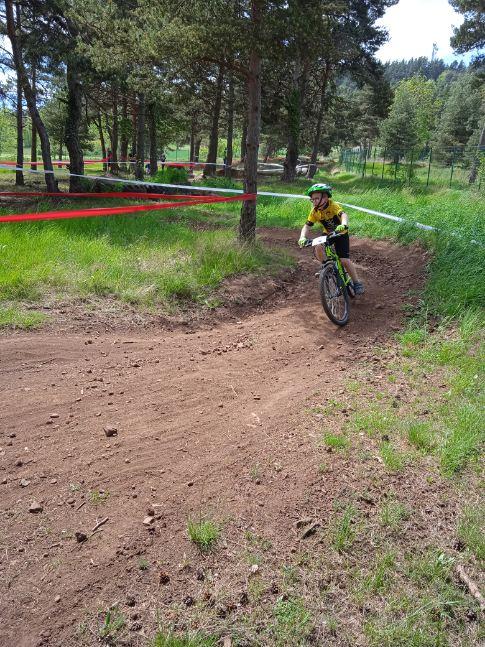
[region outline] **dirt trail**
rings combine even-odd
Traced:
[[[316,391],[331,394],[344,385],[346,369],[352,362],[368,362],[375,344],[383,343],[400,325],[408,291],[423,284],[424,253],[377,242],[354,242],[354,258],[367,286],[366,296],[354,304],[349,325],[339,330],[325,318],[319,302],[314,261],[303,251],[297,277],[284,291],[238,318],[185,328],[88,334],[52,330],[28,334],[5,334],[0,337],[0,567],[1,647],[62,646],[85,644],[77,633],[81,622],[118,601],[124,606],[127,595],[136,597],[139,623],[130,644],[140,644],[153,628],[155,610],[185,595],[193,578],[178,565],[196,552],[186,536],[186,519],[210,512],[224,521],[224,536],[237,542],[237,534],[249,526],[263,530],[282,554],[291,551],[293,522],[317,505],[329,507],[336,493],[348,485],[344,474],[332,471],[323,482],[315,483],[315,440],[305,428],[304,411],[308,397]],[[231,543],[213,559],[222,573],[230,566]],[[272,232],[273,241],[294,249],[291,231]],[[87,542],[77,543],[75,532],[90,534],[98,520],[109,519]],[[138,566],[139,555],[158,567],[143,573]],[[269,477],[257,478],[260,466],[274,466]],[[142,523],[152,505],[156,516],[148,528]],[[108,424],[117,428],[118,435],[108,438],[103,430]],[[170,576],[169,585],[160,585],[160,568]],[[42,512],[28,512],[33,501],[41,505]]]

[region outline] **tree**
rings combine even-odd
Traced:
[[[13,61],[29,111],[33,123],[39,135],[44,165],[46,187],[49,192],[58,192],[57,183],[54,176],[49,139],[48,134],[37,107],[35,93],[28,78],[23,58],[21,45],[14,18],[13,4],[13,0],[5,0],[6,22],[7,34],[11,44]]]
[[[439,105],[435,99],[435,82],[427,80],[420,76],[401,81],[396,88],[393,103],[391,107],[389,117],[383,122],[381,130],[381,142],[389,150],[394,150],[396,160],[403,154],[416,147],[427,146],[430,139]]]
[[[454,27],[454,33],[449,42],[456,52],[460,53],[464,53],[476,50],[483,50],[485,46],[485,6],[482,0],[449,0],[450,5],[458,12],[464,14],[464,22],[458,27]],[[484,59],[483,51],[477,55],[477,62]]]

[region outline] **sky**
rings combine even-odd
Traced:
[[[453,26],[459,26],[463,21],[463,16],[455,12],[447,0],[399,0],[398,4],[389,8],[377,24],[386,28],[389,33],[389,41],[377,51],[377,58],[383,62],[420,57],[424,56],[431,58],[433,43],[437,43],[438,49],[436,57],[443,59],[448,63],[455,59],[468,61],[470,57],[461,57],[454,54],[449,42],[453,32]]]

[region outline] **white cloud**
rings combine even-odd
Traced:
[[[463,20],[463,16],[455,12],[447,0],[400,0],[397,5],[391,6],[377,24],[386,28],[389,33],[389,41],[377,51],[377,58],[384,62],[392,60],[408,59],[423,56],[431,58],[433,43],[437,44],[437,57],[450,59],[462,57],[454,56],[449,42],[453,32],[453,26],[459,26]]]

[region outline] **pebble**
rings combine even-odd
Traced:
[[[108,437],[110,437],[118,435],[118,428],[112,425],[106,425],[104,428],[105,435]]]
[[[75,534],[76,541],[79,543],[82,543],[88,539],[87,535],[83,532],[78,531]]]
[[[150,516],[146,516],[143,521],[143,523],[145,526],[149,526],[153,523],[154,519],[154,517]]]
[[[21,479],[20,482],[20,486],[22,487],[26,487],[32,482],[26,479]]]
[[[33,501],[30,506],[29,508],[29,512],[34,513],[39,513],[43,511],[43,506],[39,503],[35,501]]]
[[[57,603],[59,603],[61,599],[60,595],[56,595],[58,596],[55,596],[54,601]]]

